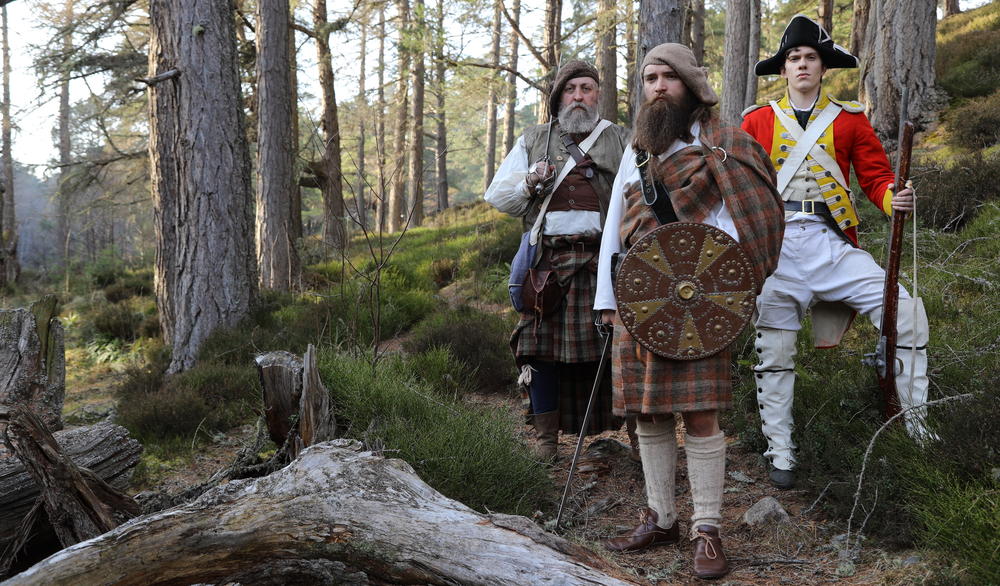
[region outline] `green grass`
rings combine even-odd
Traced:
[[[530,514],[554,490],[545,468],[516,437],[515,429],[519,422],[507,412],[466,404],[416,374],[423,370],[424,356],[390,357],[373,369],[368,361],[331,352],[321,352],[319,365],[322,378],[330,387],[342,435],[362,440],[371,447],[383,449],[387,457],[406,459],[426,482],[443,494],[480,511],[498,511],[517,514]]]

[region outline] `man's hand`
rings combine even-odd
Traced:
[[[604,309],[606,310],[601,310],[601,322],[606,325],[613,325],[616,312],[615,310]]]
[[[553,165],[548,164],[547,160],[542,159],[534,164],[531,172],[526,176],[525,181],[528,187],[532,192],[537,191],[539,184],[544,185],[553,178],[555,169]]]
[[[894,193],[891,204],[893,212],[903,212],[908,213],[913,212],[915,205],[915,193],[912,188],[912,184],[908,181],[905,188],[897,193]],[[895,185],[891,183],[887,188],[894,189]]]

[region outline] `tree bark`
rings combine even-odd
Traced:
[[[15,202],[14,167],[12,153],[12,141],[11,132],[12,124],[10,110],[10,74],[11,70],[9,45],[7,9],[5,4],[0,15],[2,22],[2,44],[3,92],[2,113],[2,145],[3,185],[2,228],[0,232],[0,243],[2,247],[3,275],[0,275],[0,286],[17,282],[20,274],[20,266],[17,253],[18,237]]]
[[[410,114],[411,121],[409,146],[410,152],[408,163],[407,181],[408,191],[407,199],[412,207],[410,214],[410,226],[420,226],[424,221],[424,187],[423,183],[424,165],[424,122],[425,88],[426,18],[424,0],[414,0],[412,20],[412,65],[410,85],[413,93]]]
[[[626,0],[625,18],[626,22],[626,82],[627,104],[627,115],[629,123],[633,122],[637,105],[641,103],[641,97],[637,97],[637,89],[642,87],[637,70],[639,63],[637,62],[638,42],[637,36],[638,30],[635,21],[635,0]]]
[[[358,130],[359,134],[357,152],[357,185],[354,195],[354,205],[355,215],[354,220],[363,231],[367,231],[368,227],[367,193],[368,189],[366,174],[366,140],[367,120],[370,113],[366,94],[367,56],[367,44],[369,24],[366,17],[361,23],[360,55],[359,64],[359,88],[357,101],[359,110],[358,123]]]
[[[942,0],[943,10],[943,18],[962,13],[960,6],[959,0]]]
[[[483,193],[487,190],[492,182],[496,169],[496,152],[498,123],[497,118],[497,107],[499,99],[498,92],[499,88],[494,75],[488,78],[488,94],[486,108],[485,156],[483,186]],[[490,64],[495,71],[499,71],[500,62],[501,18],[500,2],[497,2],[494,7],[494,14],[492,28]]]
[[[908,117],[920,127],[935,110],[935,58],[936,4],[933,0],[884,0],[876,5],[870,20],[867,34],[869,45],[862,67],[860,99],[866,103],[869,120],[881,139],[892,150],[898,133],[902,87],[909,90]],[[906,34],[899,34],[899,30],[907,30]]]
[[[508,66],[510,70],[507,76],[507,83],[505,103],[503,147],[503,153],[508,153],[513,149],[515,138],[515,130],[517,99],[517,77],[515,73],[518,68],[519,37],[515,31],[511,31],[508,52]],[[512,19],[512,28],[518,28],[520,24],[520,0],[513,0],[511,9]]]
[[[327,18],[327,0],[315,0],[313,7],[313,27],[316,35],[315,39],[321,91],[321,126],[323,141],[323,149],[321,159],[314,169],[321,190],[323,203],[323,242],[337,250],[342,250],[345,244],[344,205],[341,154],[341,140],[338,116],[338,108],[335,91],[335,82],[330,45],[330,34]]]
[[[691,0],[693,12],[692,23],[692,50],[698,63],[704,64],[705,23],[705,0]]]
[[[758,89],[758,78],[754,71],[755,66],[760,57],[761,33],[761,0],[749,0],[750,17],[749,45],[747,67],[747,78],[746,93],[744,103],[744,108],[754,105],[757,101]]]
[[[435,89],[436,101],[435,112],[436,126],[435,147],[437,212],[443,211],[449,207],[449,187],[447,166],[448,144],[446,118],[446,75],[444,43],[445,36],[444,19],[445,10],[444,5],[444,0],[438,0],[437,7],[434,49],[435,69]]]
[[[833,22],[834,0],[820,0],[817,9],[817,11],[819,22],[823,29],[832,34],[833,30]]]
[[[50,430],[55,431],[63,428],[62,414],[65,392],[65,366],[63,329],[56,312],[56,300],[54,296],[47,296],[26,309],[0,310],[0,405],[22,405],[36,414]],[[0,459],[4,456],[0,448]]]
[[[614,0],[599,0],[598,7],[597,23],[595,32],[596,42],[596,65],[600,79],[599,112],[602,118],[614,122],[618,121],[617,102],[617,58],[616,29],[617,25],[616,4]]]
[[[279,446],[288,446],[290,459],[296,458],[303,448],[333,438],[336,425],[329,403],[329,393],[320,380],[316,362],[315,347],[310,344],[305,356],[301,359],[291,353],[280,351],[260,355],[255,359],[262,386],[266,421],[270,438]]]
[[[385,21],[385,4],[381,3],[379,7],[378,64],[377,70],[378,78],[376,124],[376,138],[377,174],[378,181],[376,197],[375,226],[377,231],[381,233],[387,230],[388,200],[388,180],[386,172],[386,142],[385,123],[386,113],[385,84],[385,40],[386,36]]]
[[[636,53],[636,68],[641,64],[647,52],[653,48],[663,43],[681,43],[682,39],[684,15],[684,0],[640,0],[637,55]],[[636,71],[633,107],[636,112],[643,101],[642,84],[642,71]]]
[[[297,183],[294,171],[297,137],[292,136],[294,109],[292,97],[289,45],[291,32],[288,0],[275,0],[257,3],[256,58],[258,131],[257,166],[256,244],[260,286],[263,290],[290,291],[299,282],[300,267],[292,229],[293,192]]]
[[[726,0],[726,18],[723,75],[724,82],[720,108],[720,115],[723,122],[734,125],[739,125],[740,119],[747,93],[747,77],[746,68],[748,61],[750,22],[750,0]]]
[[[139,513],[139,507],[134,501],[111,486],[90,470],[79,468],[60,448],[52,434],[38,416],[21,404],[12,407],[0,406],[0,422],[4,428],[4,442],[8,448],[16,453],[37,486],[42,487],[41,496],[48,519],[64,548],[106,532]]]
[[[70,235],[69,220],[73,191],[69,185],[71,153],[69,78],[68,71],[60,75],[59,86],[58,143],[60,169],[58,177],[57,216],[57,241],[55,249],[66,273],[66,288],[68,292],[70,271],[69,264],[69,243]],[[73,36],[68,30],[62,39],[62,51],[68,56],[73,50]],[[64,16],[67,24],[72,20],[74,12],[74,0],[66,0],[64,8]]]
[[[105,421],[92,426],[81,427],[55,432],[53,436],[61,452],[71,459],[77,467],[90,470],[105,482],[120,490],[125,489],[142,452],[142,446],[122,427]],[[15,537],[19,526],[41,494],[39,485],[34,481],[23,463],[16,458],[10,456],[0,461],[0,551],[4,551]],[[54,549],[47,549],[42,552],[31,551],[32,554],[48,555],[59,548],[56,544]],[[49,525],[43,514],[36,522],[43,527]]]
[[[499,514],[484,515],[442,496],[419,479],[408,464],[364,452],[356,441],[336,440],[311,447],[289,466],[262,479],[232,481],[207,493],[194,502],[139,519],[42,562],[12,578],[7,585],[109,583],[142,585],[206,583],[333,583],[524,584],[526,577],[554,576],[566,583],[624,586],[628,584],[605,573],[608,564],[586,549],[543,531],[526,518]]]
[[[561,24],[562,0],[546,0],[543,27],[543,41],[542,54],[545,60],[541,63],[542,85],[547,89],[540,94],[538,112],[538,122],[543,123],[556,116],[558,112],[550,112],[548,103],[551,86],[560,62],[561,54]]]
[[[857,57],[860,62],[864,60],[866,53],[866,44],[868,24],[871,6],[871,0],[854,0],[852,15],[852,26],[851,53]]]
[[[180,372],[193,366],[201,344],[217,327],[237,325],[257,299],[257,272],[253,238],[253,197],[250,182],[250,166],[237,71],[234,20],[230,4],[207,0],[158,0],[150,3],[149,76],[177,69],[180,75],[149,87],[149,143],[151,184],[156,232],[156,297],[164,339],[173,348],[169,372]]]
[[[396,119],[392,154],[395,160],[395,167],[392,171],[391,188],[389,200],[387,224],[389,232],[397,232],[403,228],[406,222],[405,180],[407,171],[405,141],[408,125],[408,79],[410,64],[410,51],[407,38],[410,27],[409,0],[397,0],[397,9],[400,21],[398,47],[399,75],[396,93]]]

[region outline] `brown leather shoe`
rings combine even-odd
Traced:
[[[679,524],[675,521],[671,527],[664,529],[657,525],[658,516],[656,512],[648,508],[640,509],[640,524],[625,534],[605,541],[604,545],[608,550],[622,552],[638,551],[655,545],[659,545],[676,543],[679,539]]]
[[[722,548],[721,541],[718,528],[708,525],[700,525],[695,528],[695,536],[690,539],[695,542],[693,561],[693,569],[696,577],[702,579],[715,579],[725,576],[729,571],[728,563]]]

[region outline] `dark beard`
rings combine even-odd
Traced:
[[[669,96],[644,102],[641,106],[636,119],[633,142],[635,146],[652,154],[662,154],[678,139],[691,140],[690,130],[691,116],[694,106],[692,97],[686,93],[682,98],[676,99]]]

